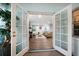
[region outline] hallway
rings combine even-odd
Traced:
[[[31,38],[30,39],[30,44],[29,42],[30,46],[30,49],[49,49],[53,48],[52,39],[53,38],[46,38],[46,37],[42,35],[41,37],[36,37],[38,36]]]

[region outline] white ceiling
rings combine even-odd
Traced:
[[[70,3],[22,3],[18,5],[22,6],[22,8],[26,11],[33,11],[46,12],[56,12],[60,10],[69,4]]]
[[[33,11],[46,12],[56,12],[60,10],[70,4],[72,4],[72,9],[77,8],[75,7],[79,7],[79,3],[19,3],[20,6],[26,11]]]
[[[29,19],[31,24],[34,25],[41,25],[48,24],[52,24],[52,16],[50,15],[41,15],[41,17],[38,16],[40,15],[29,15]]]

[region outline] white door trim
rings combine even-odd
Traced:
[[[16,43],[15,45],[16,41],[16,37],[13,37],[15,35],[16,36],[16,24],[15,26],[16,22],[16,14],[15,16],[16,12],[15,13],[16,9],[16,4],[11,4],[11,56],[16,56]]]

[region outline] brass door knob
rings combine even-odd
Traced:
[[[13,37],[16,37],[16,32],[14,30],[13,35]]]

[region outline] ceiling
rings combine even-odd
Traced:
[[[65,4],[65,3],[59,4],[59,3],[58,4],[55,4],[55,3],[22,3],[22,4],[19,4],[27,12],[27,11],[30,11],[31,14],[33,14],[33,15],[30,15],[30,22],[31,24],[39,24],[39,25],[43,25],[43,24],[49,24],[49,23],[52,24],[52,16],[51,15],[50,16],[46,16],[46,14],[50,13],[49,14],[51,14],[56,12],[60,10],[69,4]],[[42,15],[42,17],[41,18],[38,17],[39,14],[41,13],[41,14],[45,14],[45,15]],[[43,13],[42,13],[43,12]],[[44,12],[45,12],[45,13]],[[46,13],[47,12],[47,13]]]
[[[33,11],[46,12],[54,12],[54,13],[62,9],[70,4],[72,4],[72,9],[76,9],[74,8],[79,7],[79,3],[19,3],[20,6],[26,11]]]
[[[52,16],[50,15],[29,15],[29,19],[31,24],[34,25],[41,25],[48,24],[52,24]]]
[[[33,11],[46,12],[56,12],[60,10],[69,4],[70,3],[22,3],[18,5],[22,6],[22,8],[26,11]]]

